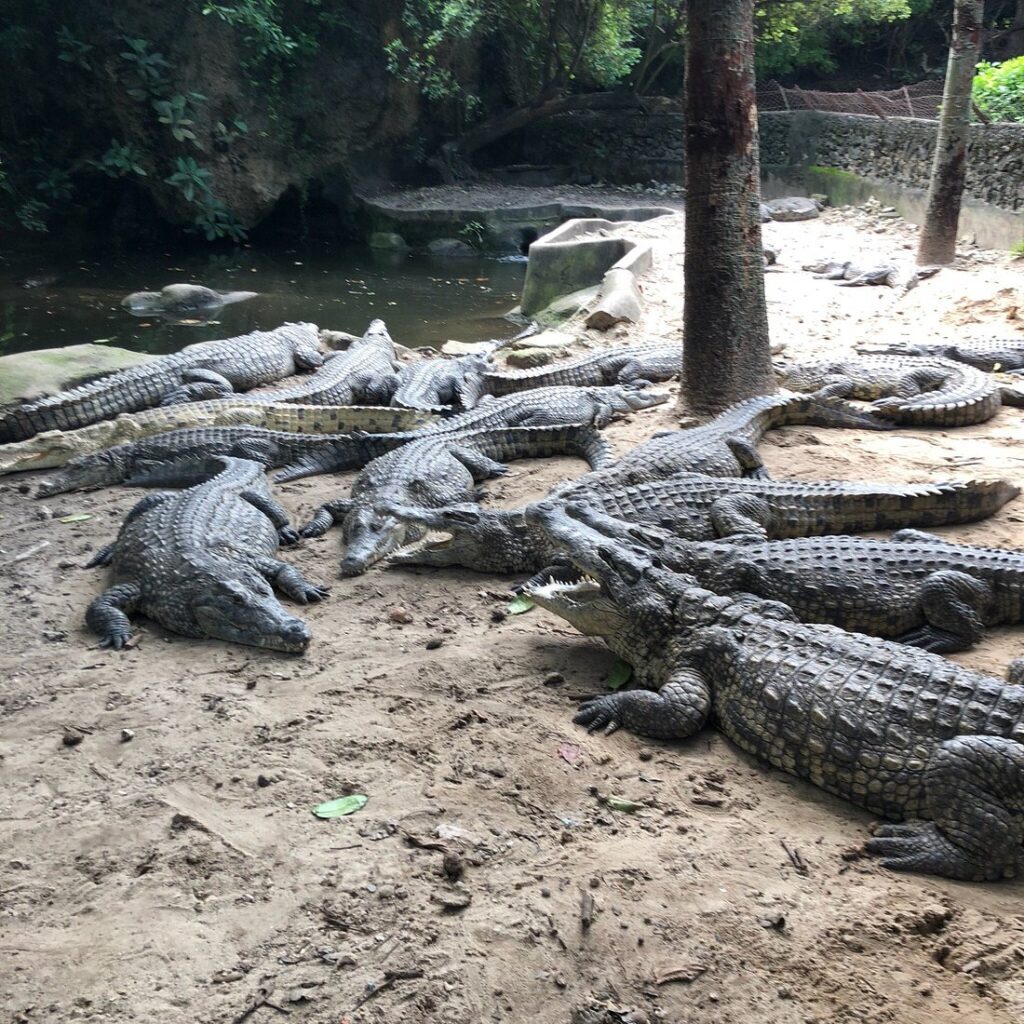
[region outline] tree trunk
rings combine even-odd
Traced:
[[[760,194],[757,117],[754,84],[753,0],[689,0],[685,98],[686,129],[686,199],[683,380],[682,396],[691,412],[707,415],[717,413],[732,403],[775,390],[766,311],[759,202]]]
[[[919,265],[952,263],[954,259],[960,209],[967,168],[967,148],[970,126],[972,84],[982,38],[984,0],[955,0],[952,35],[929,189],[926,216],[920,239],[917,260]]]

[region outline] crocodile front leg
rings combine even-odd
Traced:
[[[716,535],[732,539],[733,535],[751,535],[763,540],[768,539],[767,524],[771,521],[772,509],[765,500],[754,495],[736,494],[726,496],[715,501],[710,510],[710,519]]]
[[[100,637],[100,646],[121,650],[131,635],[131,628],[128,615],[136,609],[141,598],[141,589],[135,583],[121,583],[109,589],[91,602],[86,613],[86,625]]]
[[[348,498],[326,503],[318,508],[310,521],[299,530],[300,537],[309,538],[322,536],[333,526],[342,521],[354,505],[354,499]]]
[[[769,474],[755,445],[744,440],[733,438],[726,438],[725,443],[741,468],[743,477],[755,479],[770,479]]]
[[[693,735],[703,727],[710,713],[711,697],[709,687],[700,673],[686,665],[679,665],[670,674],[667,681],[657,693],[647,690],[633,690],[609,694],[584,702],[574,718],[574,723],[587,726],[590,733],[604,726],[606,736],[622,726],[637,734],[657,739],[681,739]]]
[[[449,449],[450,454],[472,474],[474,480],[479,482],[494,477],[501,476],[508,472],[508,466],[467,447],[455,445]]]
[[[300,536],[291,524],[287,511],[272,496],[251,491],[245,491],[239,495],[241,499],[247,502],[267,517],[277,530],[280,543],[285,546],[298,543]]]
[[[207,400],[223,398],[236,393],[233,384],[224,376],[214,371],[201,368],[192,368],[184,371],[181,376],[182,384],[168,391],[161,399],[161,406],[169,406]]]
[[[986,583],[967,574],[953,570],[943,570],[931,574],[922,584],[920,606],[927,623],[896,638],[897,642],[937,653],[947,653],[968,649],[981,641],[985,631],[985,624],[981,612],[992,604],[993,596],[990,588]]]
[[[267,557],[254,559],[253,565],[267,580],[270,584],[292,599],[302,604],[314,603],[324,599],[330,591],[330,587],[314,584],[307,581],[295,566]]]
[[[962,880],[984,881],[1019,876],[1024,868],[1024,745],[1008,738],[991,736],[960,736],[942,743],[933,754],[926,770],[927,805],[932,821],[916,820],[879,827],[866,845],[867,851],[883,856],[882,865],[895,870],[924,872]]]

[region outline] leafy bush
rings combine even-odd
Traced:
[[[978,66],[973,85],[973,99],[981,111],[992,120],[1024,122],[1024,55],[1001,63],[982,62]]]

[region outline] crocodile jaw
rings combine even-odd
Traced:
[[[592,578],[585,576],[575,581],[558,581],[551,578],[545,582],[535,584],[526,588],[523,593],[541,607],[567,620],[584,635],[606,637],[622,631],[627,623],[626,618],[601,584]]]

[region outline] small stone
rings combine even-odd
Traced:
[[[777,989],[777,994],[780,999],[788,1000],[793,998],[793,991],[787,986],[782,986]]]
[[[266,775],[262,774],[258,774],[256,781],[258,787],[263,788],[270,786],[272,783],[272,779]]]
[[[395,606],[389,610],[388,615],[390,620],[397,624],[411,624],[413,621],[413,616],[409,613],[407,609],[401,606]]]
[[[490,617],[493,622],[503,622],[507,617],[507,612],[503,609],[499,608],[491,609]]]
[[[546,675],[543,680],[543,685],[545,686],[552,687],[559,686],[565,683],[565,678],[561,673],[553,672]]]
[[[62,742],[65,747],[74,747],[78,745],[83,741],[84,737],[82,733],[72,730],[67,730],[62,737]]]
[[[786,924],[786,917],[780,912],[774,912],[761,918],[759,922],[763,928],[784,931]]]
[[[133,730],[124,727],[120,732],[120,739],[122,743],[130,742],[134,739],[135,735]]]
[[[444,874],[453,881],[457,881],[463,875],[465,868],[464,863],[457,853],[450,851],[446,851],[443,857],[442,866]]]
[[[551,894],[551,890],[545,887],[540,889],[540,895],[545,898],[550,898]]]
[[[439,648],[443,645],[443,639],[438,637],[432,637],[426,641],[425,646],[426,650],[435,650]]]

